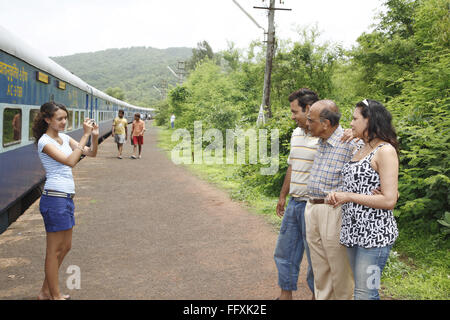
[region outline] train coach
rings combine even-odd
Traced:
[[[41,105],[49,100],[61,103],[67,106],[69,114],[65,133],[77,140],[81,138],[83,131],[82,124],[85,117],[93,118],[100,126],[100,142],[111,133],[111,124],[119,109],[124,109],[127,120],[131,122],[136,112],[154,117],[154,109],[138,107],[114,98],[91,86],[47,57],[37,52],[5,29],[0,26],[0,234],[4,232],[41,194],[42,187],[45,180],[45,173],[38,156],[32,134],[32,125]]]

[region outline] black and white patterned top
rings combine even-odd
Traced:
[[[351,202],[342,205],[342,224],[340,236],[340,243],[348,247],[357,246],[368,248],[382,247],[393,244],[398,236],[398,228],[392,210],[376,209]],[[380,186],[380,178],[378,173],[371,166],[371,160],[378,149],[385,144],[380,144],[368,155],[359,161],[351,161],[345,164],[342,170],[343,180],[343,191],[362,194],[371,195],[373,190]]]

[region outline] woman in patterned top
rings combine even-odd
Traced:
[[[342,224],[340,238],[340,243],[346,246],[355,281],[354,300],[360,300],[379,299],[378,291],[382,271],[388,259],[390,250],[398,235],[398,230],[393,214],[393,210],[398,199],[398,143],[395,131],[391,123],[392,117],[388,110],[379,102],[367,99],[356,104],[351,125],[354,137],[364,140],[364,145],[356,150],[351,161],[342,168],[343,182],[342,192],[331,192],[327,198],[328,203],[335,206],[342,205]]]

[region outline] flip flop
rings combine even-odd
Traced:
[[[64,300],[70,300],[71,298],[71,296],[67,294],[62,294],[63,301]],[[49,296],[41,297],[43,296],[38,296],[37,300],[51,300]]]
[[[133,155],[129,158],[136,159],[137,159],[136,156]]]

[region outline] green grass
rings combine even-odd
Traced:
[[[392,250],[387,264],[383,272],[380,294],[383,299],[434,300],[450,300],[450,254],[449,241],[442,235],[432,235],[424,233],[420,228],[404,224],[399,224],[400,234]],[[281,223],[281,219],[276,216],[275,211],[278,197],[267,197],[245,184],[240,177],[236,175],[236,169],[238,165],[192,165],[185,165],[185,167],[199,177],[211,183],[228,192],[233,200],[245,203],[252,212],[264,215],[269,223],[273,225],[277,231]],[[171,135],[174,130],[160,127],[158,147],[167,151],[169,158],[171,149],[179,142],[171,142]]]
[[[449,242],[443,235],[429,234],[417,227],[414,227],[407,223],[399,226],[400,230],[400,234],[391,253],[388,263],[384,270],[383,275],[382,284],[384,285],[383,292],[397,299],[432,300],[450,300],[450,253]]]

